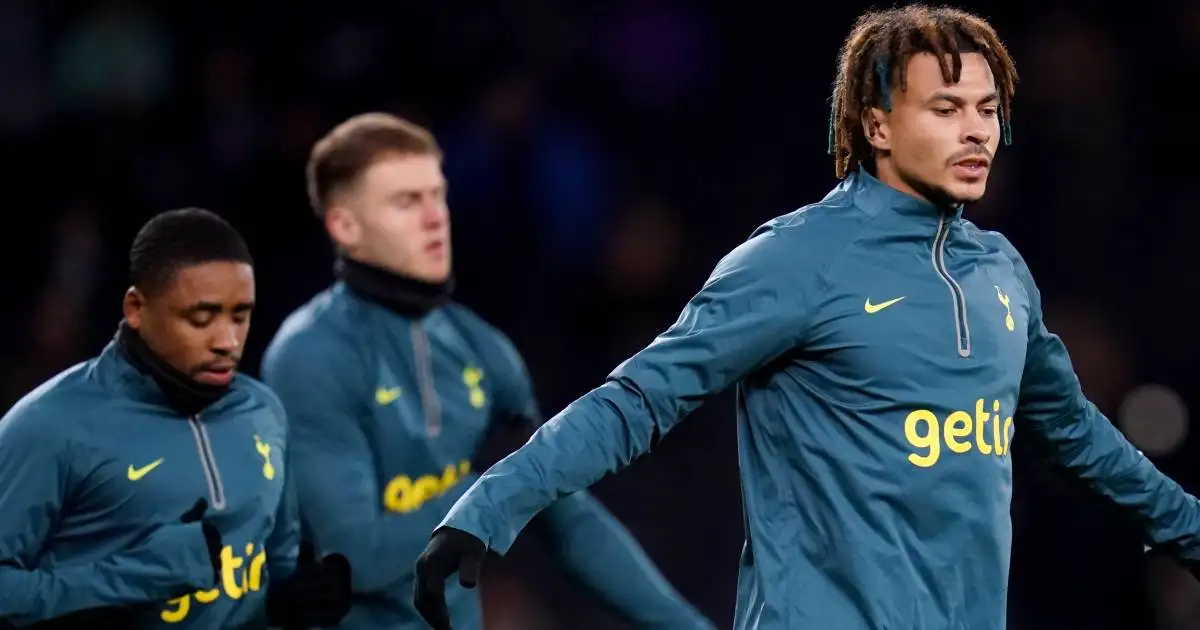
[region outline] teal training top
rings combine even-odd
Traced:
[[[341,280],[290,315],[272,342],[263,360],[263,380],[277,392],[288,411],[292,432],[292,460],[304,527],[321,551],[345,553],[353,567],[354,607],[338,626],[343,630],[422,630],[428,627],[413,607],[414,566],[437,524],[477,474],[471,467],[472,457],[494,427],[510,426],[530,432],[542,419],[523,360],[507,337],[461,304],[449,303],[420,316],[407,316],[363,297]],[[537,522],[554,560],[613,611],[643,628],[707,630],[711,625],[670,586],[625,528],[585,491],[555,501]],[[472,630],[482,626],[482,609],[477,591],[465,590],[455,581],[447,585],[448,608],[456,630]]]
[[[1135,449],[1083,395],[1062,341],[1045,328],[1037,287],[1020,255],[1005,238],[962,219],[961,208],[943,208],[901,193],[860,170],[843,181],[820,202],[767,222],[724,258],[668,331],[615,369],[604,384],[576,401],[543,426],[528,444],[484,473],[456,503],[442,524],[474,534],[503,553],[534,514],[561,495],[586,487],[649,451],[669,430],[710,397],[735,385],[746,542],[740,561],[735,629],[1004,630],[1011,542],[1012,441],[1018,433],[1098,493],[1131,511],[1145,526],[1150,544],[1174,547],[1187,558],[1200,560],[1200,505]]]
[[[0,618],[22,626],[85,609],[115,606],[145,608],[130,630],[174,628],[200,630],[266,627],[266,597],[269,580],[287,577],[294,569],[299,546],[300,520],[287,475],[287,425],[282,405],[270,390],[250,377],[237,375],[228,394],[193,417],[185,417],[174,411],[153,379],[135,368],[111,342],[98,357],[69,368],[26,395],[0,421]],[[206,516],[222,534],[221,570],[217,583],[199,523],[184,526],[179,520],[201,497],[208,501]]]

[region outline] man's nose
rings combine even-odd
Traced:
[[[965,141],[973,144],[988,145],[992,135],[988,122],[979,113],[969,117],[965,134]]]
[[[448,209],[445,203],[440,201],[431,201],[424,206],[423,222],[427,228],[438,228],[448,221]]]
[[[210,347],[214,352],[224,355],[232,354],[240,345],[237,332],[237,326],[231,324],[218,326],[216,334],[211,340]]]

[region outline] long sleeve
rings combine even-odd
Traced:
[[[341,344],[304,338],[291,338],[285,345],[273,344],[263,361],[262,378],[282,400],[289,421],[290,478],[295,485],[301,518],[319,554],[339,552],[350,560],[355,593],[377,593],[411,574],[413,565],[425,545],[436,520],[449,506],[458,493],[450,493],[430,500],[415,511],[399,515],[383,511],[373,454],[356,413],[364,407],[367,387],[355,384],[355,379],[363,379],[363,368]],[[419,526],[423,519],[429,521],[425,527]]]
[[[1048,331],[1043,321],[1040,294],[1025,263],[1014,250],[1010,254],[1030,301],[1027,352],[1015,419],[1018,435],[1029,434],[1040,449],[1055,463],[1083,482],[1092,490],[1135,516],[1144,527],[1152,546],[1173,550],[1187,560],[1200,561],[1200,502],[1163,474],[1084,396],[1066,349],[1059,337]]]
[[[664,577],[628,530],[593,497],[582,490],[552,503],[534,519],[532,529],[547,547],[556,563],[602,602],[640,628],[713,628],[712,624],[683,598]],[[500,334],[500,369],[495,372],[501,383],[496,401],[496,417],[493,421],[522,427],[531,432],[543,422],[532,383],[523,359],[507,338]]]
[[[71,481],[71,462],[83,461],[83,456],[61,432],[61,426],[52,418],[18,407],[0,422],[0,505],[0,588],[0,618],[19,626],[55,618],[82,610],[168,600],[179,587],[176,576],[162,557],[160,548],[147,539],[146,543],[93,563],[47,568],[39,567],[44,543],[54,534],[54,523],[60,518]],[[194,539],[203,543],[195,525]],[[202,564],[209,573],[206,551]],[[175,534],[182,541],[184,525]]]
[[[584,490],[554,502],[534,519],[532,528],[545,539],[557,564],[609,607],[632,622],[634,627],[663,629],[674,628],[702,629],[713,628],[713,624],[684,599],[660,572],[629,531],[594,498]]]
[[[499,553],[505,552],[533,516],[561,497],[587,487],[650,450],[678,422],[705,401],[798,346],[806,334],[811,302],[819,297],[819,276],[797,249],[797,242],[775,228],[764,228],[721,260],[699,293],[690,300],[675,323],[641,351],[617,367],[604,384],[574,402],[540,428],[527,444],[486,471],[455,505],[441,524],[474,534]]]

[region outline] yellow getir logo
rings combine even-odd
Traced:
[[[265,549],[260,549],[256,554],[254,544],[247,544],[245,548],[245,558],[234,555],[232,546],[226,545],[221,552],[221,578],[218,587],[167,601],[168,608],[161,611],[160,618],[167,623],[178,623],[184,621],[192,611],[193,600],[199,604],[210,604],[223,596],[238,601],[247,594],[259,591],[262,587],[262,576],[267,557]]]
[[[471,466],[469,460],[464,460],[455,465],[447,465],[440,476],[426,475],[413,479],[405,475],[396,476],[386,485],[382,499],[383,505],[388,511],[399,513],[407,513],[415,511],[430,500],[439,496],[455,486],[471,472]]]
[[[927,468],[935,466],[941,460],[943,444],[952,454],[961,455],[975,451],[982,455],[1001,457],[1007,456],[1012,437],[1013,419],[1011,415],[1002,418],[1000,401],[993,400],[989,411],[983,398],[976,401],[974,414],[962,410],[950,412],[943,421],[930,410],[922,409],[914,410],[905,417],[904,430],[907,442],[917,450],[906,458],[916,467]]]

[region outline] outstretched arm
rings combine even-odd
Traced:
[[[1026,360],[1015,419],[1018,432],[1030,434],[1042,452],[1092,490],[1136,517],[1144,527],[1151,546],[1172,551],[1182,559],[1192,562],[1200,561],[1200,502],[1163,474],[1084,396],[1064,344],[1059,337],[1048,331],[1043,321],[1040,294],[1024,261],[1013,249],[1010,253],[1029,300],[1028,342]]]
[[[441,525],[470,533],[498,552],[504,554],[531,518],[556,500],[587,487],[653,448],[680,420],[706,400],[798,346],[805,334],[810,307],[818,297],[818,277],[796,243],[773,228],[764,228],[720,261],[701,291],[691,299],[676,322],[647,347],[616,368],[605,384],[582,397],[538,429],[527,444],[486,471],[454,506]]]
[[[559,566],[611,609],[640,628],[713,628],[711,624],[680,595],[660,572],[629,531],[592,496],[582,489],[551,504],[533,520],[533,532],[544,542]],[[502,432],[525,441],[543,420],[524,361],[508,339],[500,335],[499,354],[493,361],[498,369],[491,370],[498,382],[492,422]]]
[[[547,541],[558,564],[611,609],[631,622],[637,628],[712,629],[714,625],[685,600],[658,569],[629,531],[593,497],[583,490],[556,501],[534,519],[532,529]]]

